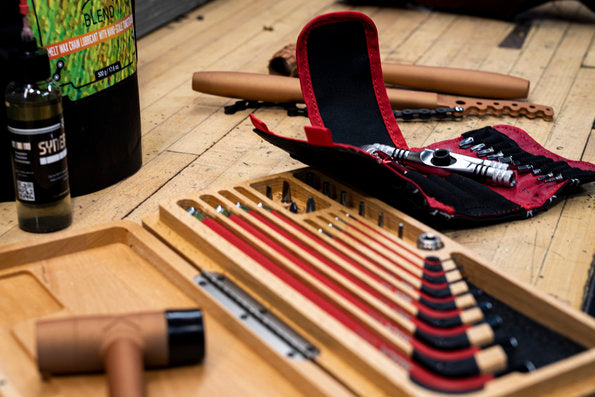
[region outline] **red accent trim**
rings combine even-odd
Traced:
[[[313,145],[322,146],[329,146],[331,147],[335,145],[332,139],[332,135],[329,129],[324,127],[310,126],[306,126],[304,127],[308,143]]]
[[[393,248],[382,242],[375,237],[369,233],[356,228],[352,225],[348,223],[348,228],[355,230],[363,234],[368,238],[372,240],[376,243],[380,245],[387,250],[393,253],[400,258],[419,269],[422,273],[431,276],[435,277],[442,276],[446,273],[443,271],[432,271],[425,269],[420,265],[405,257],[400,253],[393,249]],[[387,259],[391,261],[393,260],[381,252],[374,250]],[[374,231],[371,227],[369,230]]]
[[[411,377],[424,386],[432,388],[442,392],[447,392],[458,393],[471,391],[480,389],[488,382],[495,377],[492,375],[483,375],[466,378],[452,379],[436,375],[417,365],[411,367],[409,374]]]
[[[415,350],[423,354],[442,361],[455,361],[464,359],[468,358],[472,356],[476,353],[482,349],[475,346],[463,349],[452,351],[439,350],[428,346],[416,339],[412,339],[411,344]]]
[[[418,306],[419,311],[426,315],[437,318],[444,318],[457,317],[462,311],[463,310],[458,308],[456,309],[439,311],[434,309],[429,308],[423,305],[419,305],[421,306]]]
[[[416,328],[434,335],[444,337],[460,335],[462,333],[466,332],[467,329],[471,328],[471,325],[466,324],[449,328],[438,328],[425,323],[416,317],[413,321],[416,325]]]
[[[306,236],[312,241],[317,243],[325,249],[333,253],[370,277],[382,284],[393,292],[398,293],[402,298],[411,302],[415,302],[414,298],[405,294],[404,292],[398,291],[396,287],[387,283],[379,276],[365,267],[321,240],[314,236],[309,232],[299,226],[289,219],[277,212],[272,212],[272,214]],[[373,263],[356,252],[361,259],[373,265]],[[419,294],[419,292],[415,290],[415,294]]]
[[[323,241],[314,236],[309,232],[301,227],[285,216],[275,211],[271,211],[272,216],[273,215],[306,236],[312,241],[316,243],[347,261],[355,267],[364,272],[375,279],[380,282],[395,293],[397,290],[394,286],[386,284],[381,278],[353,260],[335,249]],[[431,326],[422,322],[418,318],[410,317],[411,321],[415,323],[417,327],[429,333],[439,336],[450,336],[459,334],[466,331],[470,326],[464,325],[447,329],[439,328]],[[419,302],[409,296],[403,294],[403,292],[399,292],[399,296],[417,306]],[[436,302],[452,301],[455,297],[441,298],[424,297],[427,299]],[[262,219],[265,223],[269,224],[264,217],[259,214],[251,212],[257,219]],[[276,227],[271,222],[271,228]],[[402,313],[402,308],[397,311]],[[362,257],[365,260],[370,263],[371,262]]]
[[[425,299],[426,300],[431,302],[440,303],[452,301],[456,300],[456,296],[452,296],[444,297],[440,298],[431,296],[421,291],[418,291],[419,295]]]
[[[393,243],[397,245],[416,257],[422,259],[422,256],[418,254],[404,244],[400,244],[398,243],[393,241]],[[359,219],[356,219],[357,222],[373,232],[381,235],[381,233],[380,233],[369,225]],[[437,264],[441,264],[441,261],[437,261],[436,260]]]
[[[562,161],[567,162],[570,166],[584,170],[591,171],[595,171],[595,164],[583,161],[569,160],[554,153],[546,149],[536,141],[531,138],[529,134],[520,128],[509,125],[495,125],[493,128],[517,142],[522,149],[534,155],[542,155],[552,159],[555,161]]]
[[[19,10],[20,14],[24,16],[28,14],[29,12],[29,7],[27,1],[28,0],[20,0],[19,3]]]
[[[348,11],[342,11],[321,15],[310,21],[302,30],[298,38],[296,52],[296,56],[301,87],[311,123],[315,126],[320,127],[324,126],[312,85],[309,64],[307,54],[308,38],[311,31],[317,27],[324,25],[346,21],[358,21],[363,25],[366,37],[372,82],[376,96],[380,112],[387,130],[394,144],[401,148],[408,148],[407,144],[393,114],[386,90],[382,74],[377,31],[373,21],[368,17],[360,12]]]
[[[446,391],[461,391],[478,389],[494,377],[490,375],[485,375],[456,379],[446,378],[432,373],[414,363],[403,353],[387,345],[379,338],[331,303],[326,300],[250,245],[213,219],[206,218],[201,222],[228,241],[305,297],[378,350],[382,352],[407,371],[417,380],[426,386]]]
[[[268,128],[266,124],[255,116],[254,114],[250,113],[250,119],[254,127],[264,132],[274,135]]]
[[[530,173],[525,174],[516,174],[517,183],[513,188],[498,186],[489,186],[490,189],[522,207],[526,210],[529,210],[542,207],[549,199],[553,195],[567,183],[544,183],[537,180],[537,177]],[[516,127],[505,125],[494,126],[497,130],[517,142],[522,149],[535,155],[542,155],[551,158],[555,161],[564,161],[573,166],[583,165],[582,169],[589,169],[585,166],[589,166],[595,171],[595,166],[585,162],[571,161],[550,152],[545,149],[535,141],[524,131]],[[459,137],[455,139],[433,143],[426,147],[431,149],[440,148],[445,148],[449,149],[453,152],[472,157],[479,157],[474,153],[467,149],[461,149],[458,144],[463,138]],[[507,211],[502,211],[495,215],[505,215]]]
[[[430,207],[439,210],[448,214],[454,214],[455,211],[453,207],[446,205],[427,195],[420,187],[420,186],[410,179],[396,168],[400,167],[396,162],[388,165],[390,169],[402,179],[410,183],[418,189],[424,197]],[[255,128],[265,133],[287,141],[303,143],[308,141],[282,136],[274,133],[267,128],[265,124],[253,115],[249,116]],[[372,155],[357,147],[350,145],[338,143],[333,143],[332,147],[339,148],[356,152],[364,153],[368,156],[372,156]]]
[[[373,308],[346,289],[314,268],[314,267],[302,260],[274,240],[263,233],[243,219],[231,214],[229,218],[241,227],[276,251],[327,286],[357,307],[369,316],[381,324],[386,327],[392,328],[394,333],[396,328],[400,329],[399,336],[407,340],[412,337],[398,324],[385,317],[382,313]],[[411,319],[411,315],[405,312],[401,308],[401,314],[406,318]],[[285,233],[292,242],[297,243],[295,238]]]

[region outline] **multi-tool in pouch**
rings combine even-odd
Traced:
[[[548,151],[521,129],[507,125],[498,125],[467,132],[455,139],[435,143],[424,148],[409,148],[397,123],[390,105],[382,75],[376,28],[371,19],[358,12],[338,12],[317,17],[306,25],[298,38],[297,57],[301,88],[312,126],[305,127],[307,141],[285,138],[270,131],[265,123],[251,116],[256,132],[266,140],[290,153],[294,158],[341,179],[396,207],[431,223],[463,224],[496,222],[529,217],[548,208],[573,186],[595,180],[595,165],[585,162],[568,160]]]

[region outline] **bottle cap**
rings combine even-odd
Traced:
[[[51,75],[48,52],[43,48],[38,48],[35,39],[31,41],[23,42],[20,53],[16,57],[15,79],[16,78],[21,81],[32,82],[43,80],[47,80]]]

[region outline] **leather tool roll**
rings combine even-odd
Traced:
[[[306,25],[298,39],[297,56],[301,88],[312,126],[306,127],[307,141],[285,138],[270,131],[265,123],[251,116],[257,135],[289,152],[295,158],[335,176],[428,223],[440,226],[465,226],[498,222],[515,219],[525,219],[549,208],[574,186],[595,180],[595,165],[585,162],[568,160],[548,151],[521,129],[506,125],[489,126],[464,133],[459,138],[435,143],[425,148],[409,148],[393,114],[382,74],[376,29],[372,21],[363,14],[355,12],[340,12],[319,16]],[[409,152],[435,153],[449,154],[439,160],[449,164],[434,162],[428,167],[413,165],[403,153]],[[439,168],[450,166],[454,153],[470,159],[468,169],[484,173],[472,175]],[[380,147],[393,147],[402,149],[388,154],[364,150],[363,146],[372,145]],[[500,167],[506,168],[506,178],[501,178]],[[488,172],[494,177],[489,181]],[[504,181],[509,185],[496,184]]]

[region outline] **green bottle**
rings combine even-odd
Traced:
[[[8,131],[15,190],[19,228],[29,232],[44,233],[62,229],[72,224],[72,214],[66,154],[66,147],[62,111],[62,101],[59,87],[51,77],[48,54],[45,49],[38,49],[34,41],[27,43],[16,61],[15,75],[12,82],[8,84],[5,95]]]

